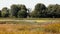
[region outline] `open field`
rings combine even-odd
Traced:
[[[5,19],[7,18],[2,19],[1,17],[0,22],[0,34],[60,34],[60,19],[56,18],[57,19],[49,19],[51,18],[47,19],[7,19],[9,18]]]

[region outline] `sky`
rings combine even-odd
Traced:
[[[38,3],[42,3],[46,5],[47,6],[50,4],[60,4],[60,0],[0,0],[0,10],[4,7],[6,7],[11,8],[9,7],[13,4],[22,4],[26,5],[27,9],[28,8],[34,9],[34,6]]]

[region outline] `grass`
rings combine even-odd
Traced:
[[[17,20],[21,20],[21,21],[0,21],[0,34],[60,34],[60,19],[56,18],[57,19],[51,19],[53,18],[49,19],[51,18],[45,19],[46,18],[42,19],[44,18],[39,19],[41,18],[35,19],[37,18],[32,19],[28,19],[24,18],[23,20],[25,21],[22,21],[21,19],[23,18],[19,19],[18,18]],[[4,18],[3,19],[1,18],[0,20],[6,20],[4,19],[8,20],[6,19],[11,20],[15,20],[17,19],[9,19],[7,18],[8,19]],[[26,20],[30,20],[30,21],[26,21]],[[31,20],[32,20],[33,21],[31,21]],[[54,23],[53,24],[53,22],[54,22]]]
[[[56,33],[60,33],[60,22],[58,23],[50,24],[45,27],[46,29],[46,31]]]

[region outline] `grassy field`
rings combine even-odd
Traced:
[[[39,19],[41,18],[37,19],[35,18],[31,19],[33,18],[29,19],[25,19],[27,18],[21,19],[23,18],[19,19],[16,19],[12,18],[14,19],[2,18],[0,20],[0,34],[60,34],[60,18],[55,18],[57,19],[53,18],[54,19],[50,18],[43,18]]]

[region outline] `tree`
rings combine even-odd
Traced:
[[[49,5],[48,7],[47,16],[52,18],[56,18],[60,17],[60,6],[59,8],[60,5],[56,4],[57,5]]]
[[[28,18],[32,16],[30,15],[31,13],[31,8],[28,8],[27,11],[27,16]]]
[[[13,4],[11,7],[11,10],[12,16],[17,17],[18,13],[19,9],[20,10],[17,5]]]
[[[2,9],[1,13],[2,17],[9,17],[9,9],[6,7],[2,8]]]
[[[0,11],[0,18],[1,16],[1,9]]]
[[[45,13],[46,13],[45,9],[46,11],[46,6],[43,4],[39,3],[35,5],[35,9],[34,10],[31,14],[32,17],[38,18],[42,17],[46,17]]]
[[[21,5],[21,9],[18,13],[18,17],[21,18],[26,18],[27,16],[27,9],[25,5]]]
[[[60,5],[57,4],[55,5],[56,9],[55,7],[56,16],[54,17],[59,18],[60,18]]]
[[[27,9],[25,5],[19,4],[17,5],[13,5],[11,6],[11,10],[12,16],[19,17],[23,17],[21,16],[26,17],[27,17]],[[22,13],[23,15],[21,15]],[[25,14],[26,15],[24,15],[24,14]]]

